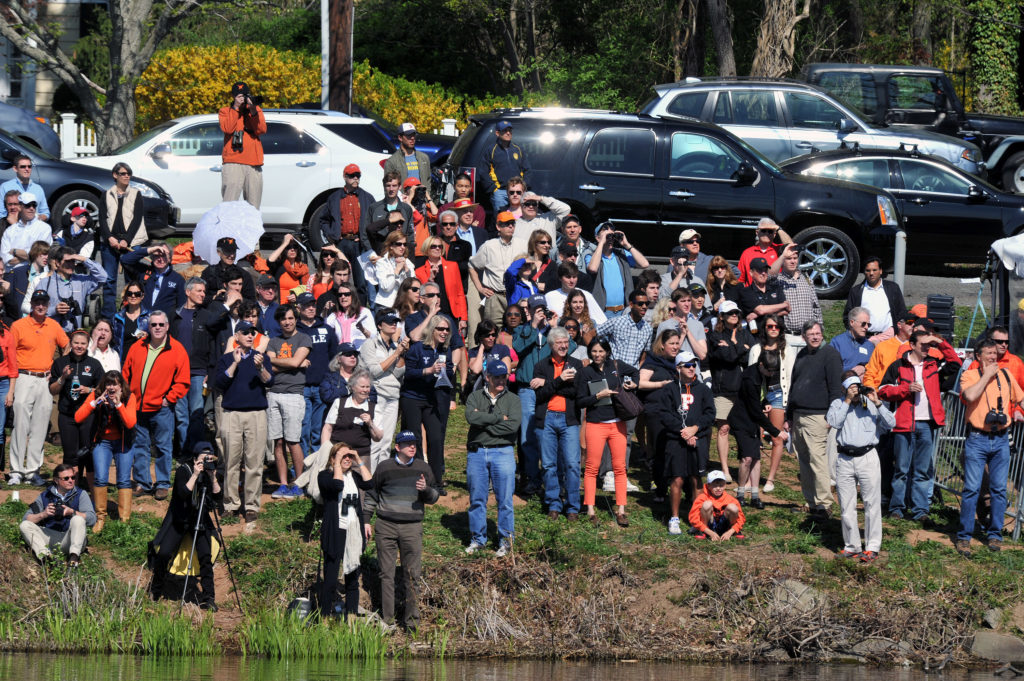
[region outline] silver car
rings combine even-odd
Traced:
[[[735,80],[702,80],[689,77],[686,81],[655,86],[656,96],[644,105],[641,112],[656,116],[684,116],[717,124],[744,140],[773,160],[780,161],[813,152],[837,149],[842,145],[881,149],[916,148],[921,153],[938,157],[972,174],[979,174],[984,168],[981,150],[975,145],[960,139],[923,130],[890,130],[871,127],[850,109],[820,90],[804,84],[775,81]]]

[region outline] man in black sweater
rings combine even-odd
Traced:
[[[843,389],[841,384],[842,360],[838,352],[830,346],[823,344],[822,326],[814,320],[804,324],[802,335],[806,345],[797,355],[790,384],[785,428],[794,434],[794,446],[799,460],[802,491],[811,513],[828,518],[833,500],[830,489],[830,470],[827,444],[829,427],[826,420],[827,411],[832,401],[842,397]]]
[[[364,518],[368,521],[376,511],[375,535],[380,574],[381,594],[381,617],[390,624],[394,619],[394,593],[396,560],[400,552],[405,584],[405,610],[403,624],[407,630],[414,631],[418,625],[419,615],[417,602],[421,567],[424,504],[434,504],[439,497],[436,481],[428,464],[421,459],[416,459],[416,435],[411,431],[401,431],[395,439],[397,451],[395,456],[379,464],[372,479],[372,487],[364,505]]]

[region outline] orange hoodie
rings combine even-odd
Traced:
[[[224,140],[222,152],[222,163],[235,163],[254,166],[262,166],[264,161],[262,145],[258,137],[254,137],[249,130],[245,132],[241,151],[236,151],[232,148],[231,139],[234,132],[244,130],[244,118],[231,106],[226,106],[219,110],[220,127],[224,135]],[[262,109],[256,106],[256,114],[255,135],[262,135],[267,133],[267,125]]]
[[[700,509],[706,501],[711,501],[713,506],[713,517],[717,518],[724,514],[725,507],[730,503],[735,504],[739,511],[738,518],[733,526],[737,533],[741,530],[745,521],[745,515],[737,499],[727,492],[723,492],[722,496],[717,498],[711,495],[710,486],[706,484],[694,502],[689,513],[689,524],[705,534],[710,529],[704,523],[701,517]]]

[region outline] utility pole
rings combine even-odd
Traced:
[[[354,11],[354,0],[321,0],[322,48],[322,105],[329,109],[351,114],[352,96],[352,74]]]

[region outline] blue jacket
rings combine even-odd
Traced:
[[[264,334],[271,338],[281,336],[281,330],[279,325],[275,318],[275,313],[279,307],[279,303],[275,301],[264,311],[259,307],[260,312],[259,323]]]
[[[507,148],[503,148],[495,138],[494,143],[486,147],[483,151],[478,168],[478,179],[483,183],[484,189],[489,195],[497,189],[506,189],[508,180],[514,177],[522,177],[530,187],[528,176],[530,166],[522,148],[511,142]]]
[[[215,387],[222,393],[222,409],[234,411],[258,411],[267,409],[268,405],[266,388],[273,384],[273,371],[268,358],[264,357],[263,365],[270,374],[270,380],[264,383],[261,379],[252,358],[254,353],[250,352],[248,356],[244,357],[240,362],[233,377],[227,375],[226,371],[233,362],[233,353],[227,353],[221,356],[216,365],[214,376]]]
[[[536,364],[546,357],[550,356],[550,347],[547,343],[546,333],[551,329],[545,326],[542,334],[530,324],[523,324],[514,329],[512,346],[519,358],[518,364],[516,368],[516,380],[522,386],[528,386],[533,377]]]
[[[125,338],[125,327],[126,317],[123,309],[117,311],[111,321],[112,331],[112,338],[109,346],[117,352],[123,363],[126,351],[136,339],[132,337]],[[149,310],[143,305],[137,320],[137,328],[139,331],[148,332],[148,322],[150,314]]]
[[[28,515],[42,512],[50,504],[58,501],[78,512],[85,513],[87,526],[93,526],[96,521],[95,511],[90,498],[80,487],[76,486],[65,495],[61,495],[56,486],[52,485],[45,490],[30,506],[24,515],[22,520],[26,520]],[[43,521],[40,525],[43,529],[59,532],[67,532],[70,525],[70,517],[60,517],[54,516]]]
[[[306,370],[306,386],[318,386],[327,372],[329,362],[338,354],[338,345],[337,336],[320,318],[316,318],[310,327],[300,321],[297,325],[297,330],[311,337],[312,348],[308,357],[310,365]]]
[[[169,319],[173,318],[175,311],[185,304],[185,279],[170,267],[162,277],[156,274],[151,267],[145,269],[145,273],[147,277],[143,283],[144,291],[144,305],[151,310],[160,310],[165,312]],[[147,247],[141,246],[122,256],[121,263],[126,269],[140,272],[138,266],[143,258],[148,255]],[[154,292],[157,288],[157,281],[160,280],[159,291],[154,302]]]
[[[439,353],[437,349],[425,345],[421,342],[416,342],[411,344],[405,358],[405,373],[400,394],[401,397],[432,401],[436,399],[450,400],[456,384],[451,348],[441,348],[446,356],[446,368],[448,379],[452,387],[445,393],[439,397],[441,391],[436,384],[438,373],[424,374],[423,370],[433,365]]]
[[[856,341],[850,332],[846,331],[832,339],[830,345],[839,353],[843,363],[842,368],[843,372],[851,370],[858,365],[866,365],[869,361],[875,345],[866,339],[860,342]]]

